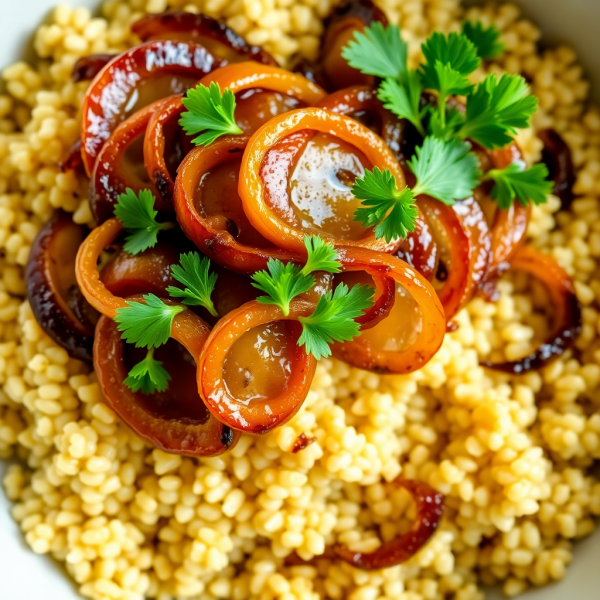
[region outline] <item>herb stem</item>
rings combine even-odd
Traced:
[[[167,221],[169,222],[159,223],[158,225],[158,229],[161,230],[170,230],[176,228],[178,224],[177,223],[172,221]]]

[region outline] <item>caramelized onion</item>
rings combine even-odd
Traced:
[[[223,136],[209,146],[197,148],[190,152],[181,165],[176,182],[174,197],[174,205],[178,221],[186,235],[211,259],[235,272],[250,273],[266,268],[268,258],[278,258],[286,262],[295,257],[291,253],[280,249],[261,235],[253,226],[247,217],[237,191],[240,159],[248,141],[247,136]],[[210,179],[212,170],[216,178],[213,183]]]
[[[164,201],[153,183],[148,176],[144,166],[143,143],[148,124],[153,114],[165,100],[160,100],[141,109],[118,126],[99,152],[90,183],[90,207],[97,222],[102,223],[114,215],[114,207],[120,195],[130,188],[136,193],[143,189],[149,189],[156,198],[155,208],[160,211],[173,211],[172,205]]]
[[[77,139],[71,146],[64,157],[59,164],[59,167],[63,173],[78,170],[83,167],[83,162],[81,150],[81,140]]]
[[[38,233],[30,252],[25,275],[28,299],[34,316],[40,326],[57,344],[66,349],[71,357],[91,363],[94,329],[98,315],[84,298],[77,284],[75,273],[75,258],[77,250],[86,235],[86,228],[74,223],[71,217],[62,211],[57,211]]]
[[[374,327],[368,329],[352,341],[332,344],[333,355],[354,366],[381,373],[408,373],[418,369],[428,362],[440,347],[444,337],[446,326],[446,319],[443,308],[432,286],[411,267],[403,261],[391,255],[359,248],[339,249],[340,256],[345,268],[353,261],[369,274],[381,275],[385,274],[395,281],[395,300],[388,316]]]
[[[356,552],[345,546],[339,546],[334,548],[336,555],[341,559],[356,568],[364,570],[378,570],[392,567],[404,563],[417,553],[430,539],[439,526],[444,510],[444,496],[423,482],[399,478],[395,481],[396,485],[404,487],[411,495],[416,505],[416,519],[409,532],[382,544],[378,549],[370,553]]]
[[[556,130],[552,129],[544,129],[536,133],[544,145],[542,153],[542,162],[547,166],[550,178],[554,183],[553,194],[560,198],[562,209],[568,209],[574,198],[573,189],[576,179],[574,167],[570,149],[568,145]]]
[[[198,14],[181,11],[169,11],[164,13],[147,15],[133,24],[131,28],[133,33],[137,34],[143,41],[158,40],[168,40],[200,43],[228,63],[251,60],[264,64],[276,66],[277,62],[271,55],[259,46],[250,45],[243,38],[222,22],[203,14]]]
[[[185,345],[188,352],[184,352],[181,346],[170,341],[154,353],[171,375],[168,391],[148,395],[133,391],[123,383],[130,368],[143,357],[143,351],[139,357],[133,347],[124,343],[114,321],[104,315],[97,324],[94,348],[94,365],[99,384],[107,403],[134,432],[156,447],[170,453],[194,456],[214,456],[233,448],[241,435],[215,419],[206,408],[196,391],[194,359],[198,357],[209,332],[208,326],[190,310],[177,315],[179,338]]]
[[[408,232],[407,236],[401,243],[395,255],[412,266],[426,279],[431,282],[436,274],[438,269],[439,255],[438,245],[434,237],[431,228],[420,211],[415,221],[415,227],[412,232]]]
[[[532,277],[543,283],[549,294],[553,325],[544,342],[529,355],[520,359],[498,363],[484,361],[480,364],[486,367],[512,374],[521,374],[531,370],[541,368],[559,356],[573,346],[581,330],[582,323],[581,310],[572,280],[564,270],[557,264],[553,258],[527,246],[519,247],[511,263],[511,268],[529,273]]]
[[[116,54],[103,53],[99,54],[93,54],[81,57],[75,63],[72,72],[72,80],[76,83],[83,81],[88,81],[94,79],[103,68],[112,60],[117,56]]]
[[[291,304],[289,316],[284,316],[278,307],[251,301],[232,311],[217,323],[204,346],[198,362],[198,382],[200,394],[209,409],[218,419],[234,429],[256,434],[263,434],[285,423],[298,411],[305,399],[314,375],[317,360],[296,344],[302,330],[297,320],[299,316],[307,316],[314,311],[314,304],[295,299]]]
[[[273,118],[253,135],[248,143],[242,161],[242,171],[245,175],[240,181],[239,190],[246,213],[250,222],[262,235],[276,244],[291,251],[300,253],[304,251],[304,236],[308,233],[299,221],[292,223],[278,210],[268,203],[262,169],[263,161],[270,150],[285,138],[299,131],[311,130],[336,136],[344,143],[350,144],[363,154],[370,164],[376,164],[383,169],[389,169],[395,178],[399,189],[405,186],[404,175],[393,155],[382,140],[366,127],[350,118],[317,108],[307,108],[293,111]],[[366,228],[362,238],[356,240],[350,239],[340,239],[324,231],[321,233],[324,239],[338,245],[365,247],[378,250],[391,250],[398,246],[399,241],[388,244],[383,240],[376,239],[372,230]]]
[[[90,85],[83,102],[82,143],[84,165],[87,173],[91,174],[98,154],[118,124],[140,109],[161,98],[185,91],[211,70],[220,66],[221,60],[201,45],[192,43],[164,41],[154,41],[141,44],[117,56],[101,70]]]

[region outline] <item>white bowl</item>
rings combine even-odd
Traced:
[[[0,600],[32,600],[37,597],[46,600],[80,600],[72,583],[49,558],[37,556],[24,544],[21,532],[9,515],[10,504],[0,490]],[[594,97],[600,98],[600,40],[597,29],[600,24],[600,0],[515,0],[542,29],[546,40],[550,43],[566,42],[577,50],[590,77],[594,83]],[[600,553],[600,531],[594,536],[577,544],[574,563],[569,567],[566,578],[558,584],[529,592],[522,597],[527,600],[598,600],[600,596],[600,569],[597,564]],[[60,0],[0,0],[0,68],[23,57],[34,30]],[[95,8],[100,0],[70,0],[72,5]],[[498,600],[502,597],[497,591],[491,591],[488,600]],[[0,461],[0,482],[6,466]]]

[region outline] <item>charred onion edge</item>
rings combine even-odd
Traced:
[[[84,81],[89,81],[95,78],[100,71],[112,60],[118,56],[118,54],[110,53],[100,53],[96,54],[92,54],[81,57],[75,63],[73,67],[71,76],[74,83],[78,83]]]
[[[196,207],[194,199],[201,179],[210,169],[236,156],[244,150],[248,142],[248,136],[224,136],[208,146],[196,148],[189,153],[180,166],[175,184],[174,203],[177,219],[185,234],[210,258],[219,264],[233,271],[244,274],[250,274],[266,268],[269,257],[286,262],[293,260],[301,263],[299,256],[278,248],[258,248],[239,243],[228,231],[214,229],[201,214]],[[303,253],[307,254],[304,246]]]
[[[550,177],[554,183],[553,194],[557,196],[561,201],[561,205],[562,209],[568,209],[574,198],[573,187],[576,181],[575,171],[571,151],[568,145],[556,130],[552,129],[545,129],[537,132],[537,135],[543,143],[544,147],[542,151],[542,162],[547,166]]]
[[[576,293],[573,282],[566,272],[557,264],[553,258],[527,246],[522,246],[517,252],[511,264],[512,269],[526,272],[545,285],[550,296],[550,302],[554,309],[553,314],[553,327],[542,344],[528,356],[516,360],[497,363],[489,361],[481,361],[481,366],[515,375],[542,368],[573,346],[581,330],[582,324],[581,307],[577,299]]]
[[[261,165],[268,151],[284,138],[298,131],[313,130],[337,136],[358,148],[372,164],[382,169],[389,169],[395,179],[399,189],[405,188],[405,180],[403,172],[391,152],[380,137],[354,119],[319,108],[312,107],[290,111],[273,118],[254,133],[248,143],[242,160],[241,171],[245,176],[239,180],[239,191],[247,217],[255,228],[265,237],[279,246],[295,252],[303,252],[305,232],[289,224],[277,215],[265,201],[265,189],[260,173]],[[395,249],[400,242],[396,240],[389,244],[382,240],[377,240],[372,230],[367,232],[365,237],[359,241],[341,240],[322,232],[321,237],[337,246],[363,247],[383,251]]]
[[[388,568],[404,563],[417,553],[430,539],[439,526],[444,510],[444,496],[423,482],[398,478],[394,483],[399,486],[404,487],[411,495],[416,505],[416,517],[414,523],[408,532],[382,544],[377,550],[369,553],[356,552],[343,545],[334,547],[335,554],[342,560],[358,569],[370,571]]]
[[[412,346],[402,351],[376,351],[371,349],[365,339],[360,337],[348,342],[332,344],[333,355],[356,367],[382,373],[408,373],[418,369],[428,362],[440,347],[443,341],[446,328],[446,319],[443,307],[433,287],[412,267],[400,259],[385,253],[375,252],[360,248],[340,249],[341,260],[356,260],[366,272],[373,270],[378,273],[385,267],[389,268],[388,275],[404,287],[417,303],[421,312],[422,329]],[[385,318],[381,324],[385,324]]]
[[[163,419],[146,411],[140,401],[141,392],[134,392],[124,384],[127,373],[124,363],[124,343],[116,325],[109,317],[102,316],[97,325],[94,346],[94,366],[100,387],[107,403],[131,429],[154,446],[167,452],[191,456],[216,456],[234,447],[241,435],[218,421],[207,410],[207,418],[205,422],[186,422],[176,419]],[[176,316],[177,340],[189,351],[196,361],[209,334],[209,327],[202,319],[189,310]]]
[[[224,364],[228,353],[234,344],[247,332],[255,327],[279,321],[297,321],[298,317],[311,315],[316,305],[300,300],[292,300],[289,316],[284,316],[279,307],[251,301],[228,313],[216,324],[204,346],[198,362],[198,379],[199,392],[209,410],[222,422],[234,429],[256,434],[265,434],[274,428],[282,425],[298,411],[307,396],[315,371],[317,361],[313,356],[306,353],[304,347],[295,345],[292,371],[285,389],[276,396],[265,400],[254,400],[247,404],[238,400],[231,395],[224,380]],[[301,330],[300,324],[297,323],[299,337]]]

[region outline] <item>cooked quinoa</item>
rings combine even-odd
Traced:
[[[0,457],[22,459],[9,468],[3,484],[30,549],[63,561],[85,597],[100,600],[172,599],[283,600],[482,600],[481,586],[500,582],[508,596],[563,578],[574,541],[591,533],[600,510],[600,482],[588,471],[600,450],[600,112],[586,105],[588,87],[573,51],[566,47],[541,50],[539,30],[511,4],[464,11],[457,0],[379,0],[391,21],[400,24],[416,61],[421,41],[433,30],[455,30],[464,16],[497,25],[507,50],[489,70],[524,74],[541,103],[532,130],[518,139],[527,159],[538,160],[541,146],[534,129],[554,127],[570,145],[577,170],[576,199],[569,212],[560,212],[557,198],[533,210],[528,242],[553,256],[572,275],[583,310],[583,331],[576,345],[578,359],[569,351],[541,371],[512,377],[478,367],[480,358],[513,359],[526,354],[547,329],[546,294],[521,276],[504,278],[495,304],[476,299],[457,316],[458,327],[427,366],[407,376],[381,376],[322,359],[304,407],[287,425],[262,437],[245,436],[229,454],[209,459],[184,458],[153,449],[122,424],[103,400],[93,372],[53,343],[39,328],[25,299],[24,268],[34,236],[55,208],[64,208],[78,224],[91,222],[86,181],[73,173],[62,174],[56,165],[80,133],[79,107],[87,84],[70,81],[71,66],[83,54],[121,50],[135,43],[128,26],[145,13],[175,8],[218,16],[253,44],[262,44],[284,64],[296,53],[314,59],[330,0],[106,0],[97,19],[86,10],[60,5],[35,37],[36,64],[19,63],[3,71],[7,93],[0,100]],[[431,542],[406,564],[379,572],[363,572],[337,561],[322,560],[313,565],[286,567],[283,559],[294,549],[305,560],[321,554],[334,541],[368,552],[410,527],[413,508],[408,493],[389,484],[399,475],[426,481],[448,496],[445,520]],[[318,440],[295,455],[289,451],[302,433]]]

